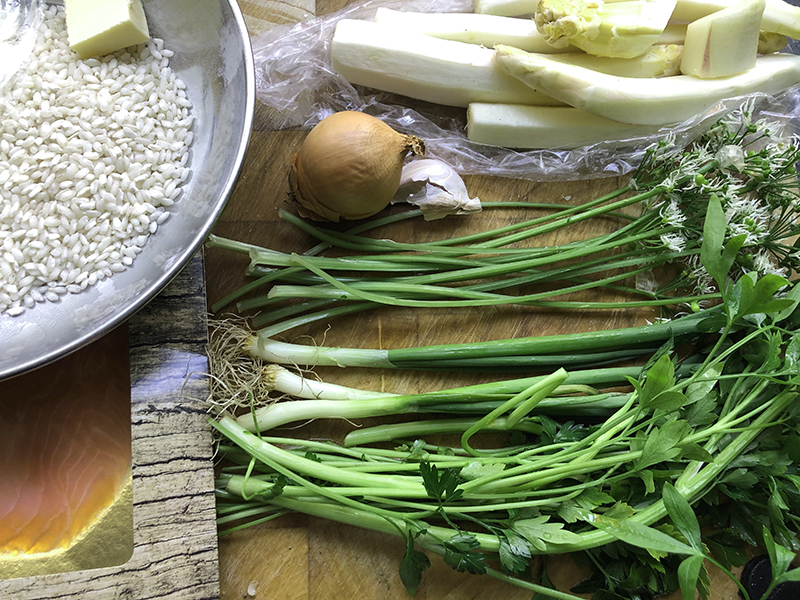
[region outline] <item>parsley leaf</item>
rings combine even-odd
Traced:
[[[499,537],[500,541],[499,557],[503,568],[508,572],[518,574],[523,574],[527,572],[529,568],[529,561],[531,554],[528,542],[521,536],[512,530],[508,529],[504,529]]]
[[[450,567],[460,572],[468,572],[474,574],[485,574],[487,567],[484,561],[484,556],[479,552],[473,552],[473,549],[479,546],[479,543],[473,534],[459,533],[443,543],[445,551],[444,560]]]
[[[567,544],[580,541],[581,537],[579,535],[564,529],[562,523],[548,523],[549,516],[541,516],[534,518],[515,521],[512,525],[512,529],[517,533],[525,538],[532,546],[538,550],[543,551],[547,550],[548,544]]]
[[[423,571],[430,567],[430,561],[424,553],[415,549],[414,544],[414,540],[422,532],[415,532],[408,530],[406,540],[406,552],[399,566],[399,573],[401,580],[409,594],[413,597],[421,581]]]
[[[679,445],[682,439],[686,437],[692,429],[685,420],[672,420],[667,422],[659,428],[654,428],[646,440],[640,458],[633,463],[633,470],[641,470],[663,461],[668,461],[680,456],[681,452]]]
[[[436,465],[425,462],[421,462],[419,468],[425,489],[429,496],[437,501],[441,504],[445,502],[457,500],[463,495],[463,490],[456,489],[459,482],[459,470],[454,468],[438,469]]]
[[[271,500],[281,495],[288,482],[287,478],[281,474],[274,481],[270,488],[258,492],[256,496],[259,500],[264,501]]]

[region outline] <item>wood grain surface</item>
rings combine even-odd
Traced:
[[[293,515],[220,538],[220,574],[222,599],[301,600],[409,599],[399,578],[398,565],[405,549],[401,540],[301,515]],[[647,315],[624,312],[574,314],[500,308],[465,311],[380,310],[344,318],[317,327],[291,332],[333,345],[384,348],[444,342],[456,342],[626,326],[640,322]],[[288,201],[287,173],[293,156],[306,134],[302,131],[270,131],[257,107],[253,134],[241,178],[215,231],[219,235],[284,251],[303,251],[315,243],[277,218],[279,208],[292,209]],[[470,195],[480,197],[483,203],[502,200],[581,202],[617,188],[621,182],[615,178],[581,182],[537,183],[481,176],[465,178]],[[494,580],[455,572],[435,556],[415,597],[424,600],[464,600],[494,598],[529,600],[532,594]],[[390,372],[330,368],[317,370],[323,380],[377,390],[409,392],[436,389],[486,380],[487,375]],[[523,213],[497,210],[473,216],[448,218],[443,221],[392,226],[392,238],[416,241],[458,234],[520,219]],[[247,258],[218,250],[206,251],[208,300],[211,305],[246,282],[243,273]],[[258,28],[281,22],[289,12],[289,5],[261,0],[238,0],[249,24],[258,18]],[[563,590],[583,577],[568,556],[550,563],[549,576]],[[339,439],[347,425],[335,422],[317,422],[292,431],[292,435]],[[734,600],[737,592],[725,581],[714,577],[713,600]],[[307,11],[322,15],[342,8],[344,0],[320,0]],[[580,235],[594,234],[615,226],[614,222],[592,222]]]

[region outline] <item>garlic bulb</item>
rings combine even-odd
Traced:
[[[292,197],[297,201],[302,216],[337,222],[341,219],[361,219],[376,214],[390,203],[399,186],[404,160],[409,152],[418,155],[424,153],[424,143],[418,137],[400,134],[376,117],[353,111],[343,111],[326,117],[312,129],[295,156],[289,179]]]
[[[459,174],[448,163],[435,159],[416,159],[404,165],[398,190],[392,202],[406,202],[417,206],[423,214],[425,220],[434,220],[443,218],[449,215],[459,215],[482,211],[479,198],[470,198],[465,183]]]

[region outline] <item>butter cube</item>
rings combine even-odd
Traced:
[[[105,55],[126,47],[146,42],[149,38],[149,31],[141,0],[65,0],[65,7],[68,36],[71,46],[82,59]]]

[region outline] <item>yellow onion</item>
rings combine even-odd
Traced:
[[[424,143],[418,137],[400,134],[378,118],[360,112],[344,111],[326,117],[312,129],[295,156],[289,179],[292,196],[298,203],[300,213],[306,217],[337,222],[341,219],[361,219],[376,214],[388,205],[398,189],[404,160],[408,153],[424,154]]]

